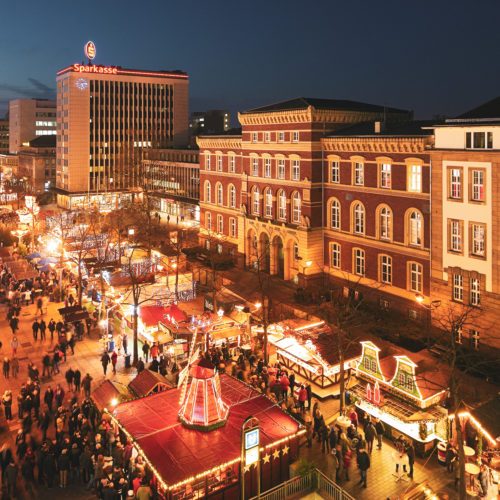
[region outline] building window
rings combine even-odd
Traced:
[[[269,143],[271,139],[271,135],[270,132],[265,132],[264,138],[265,136],[265,142],[268,143]]]
[[[449,199],[462,199],[462,168],[449,168],[448,171]]]
[[[271,159],[269,158],[265,158],[264,163],[264,177],[269,178],[271,177]]]
[[[236,155],[232,154],[230,155],[229,156],[229,166],[228,170],[230,173],[234,173],[235,171],[235,156]]]
[[[210,170],[211,168],[211,155],[210,153],[206,153],[205,156],[205,168],[206,170]]]
[[[258,134],[257,132],[253,132],[252,135],[252,143],[257,143],[258,141]]]
[[[332,229],[340,230],[341,224],[341,218],[340,220],[341,212],[341,208],[340,203],[338,200],[334,199],[331,203],[331,218],[330,225]]]
[[[295,261],[298,261],[299,259],[299,245],[296,243],[294,243],[293,246],[293,257]]]
[[[232,217],[229,219],[230,235],[231,237],[235,238],[237,235],[237,230],[236,219]]]
[[[218,155],[216,156],[217,166],[217,171],[221,172],[223,169],[223,160],[222,155]]]
[[[471,225],[471,254],[474,256],[485,257],[485,227],[483,224],[473,223]]]
[[[408,191],[413,192],[422,192],[422,169],[421,165],[410,165],[408,171],[408,177],[409,175],[408,184]]]
[[[211,185],[210,181],[206,181],[205,184],[205,201],[209,203],[211,203]]]
[[[382,283],[391,284],[392,282],[392,258],[387,255],[380,255],[380,280]]]
[[[480,334],[478,330],[471,329],[470,331],[469,329],[470,341],[470,345],[471,349],[475,350],[479,350]]]
[[[340,181],[340,162],[338,161],[332,161],[330,165],[330,181],[333,183],[339,183]]]
[[[206,215],[206,229],[210,231],[212,230],[212,217],[210,212],[207,212]]]
[[[471,201],[480,202],[485,202],[485,170],[471,170],[471,191],[470,195],[471,197]]]
[[[338,268],[342,267],[341,266],[341,245],[337,243],[333,243],[331,246],[331,267]]]
[[[259,215],[260,211],[260,194],[259,189],[260,188],[256,187],[253,189],[252,196],[252,210],[253,214],[258,215]]]
[[[480,304],[480,280],[477,278],[471,278],[470,281],[470,304],[473,306],[479,306]]]
[[[228,195],[229,201],[229,207],[232,208],[236,208],[236,189],[234,185],[230,185],[229,188],[229,197]]]
[[[353,210],[353,220],[354,218],[353,229],[354,233],[359,234],[364,234],[365,230],[365,209],[361,203],[355,203]]]
[[[269,218],[271,218],[273,214],[273,197],[272,192],[270,188],[267,188],[264,195],[265,211],[265,216]]]
[[[281,190],[278,195],[278,218],[282,220],[286,220],[286,202],[287,200],[285,191]]]
[[[292,161],[292,180],[297,181],[301,180],[300,179],[300,160],[295,159],[293,160]]]
[[[252,176],[258,176],[259,174],[259,162],[258,158],[254,157],[252,159]]]
[[[385,311],[388,311],[390,308],[390,302],[386,299],[380,298],[379,303],[380,308]]]
[[[413,210],[409,215],[409,244],[416,246],[422,246],[423,238],[423,220],[422,216],[419,211]]]
[[[299,142],[299,133],[298,131],[294,131],[293,134],[292,138],[292,142],[297,143]]]
[[[279,132],[278,135],[278,142],[283,143],[285,140],[285,133],[283,132]]]
[[[356,185],[360,185],[360,186],[364,185],[364,164],[360,162],[355,162],[354,165],[354,184]]]
[[[300,224],[301,218],[301,198],[299,192],[294,192],[292,196],[292,222],[296,224]]]
[[[390,189],[391,187],[391,164],[385,164],[385,163],[380,165],[380,174],[379,172],[380,187],[386,189]]]
[[[453,290],[452,292],[453,296],[453,300],[462,302],[463,300],[463,276],[460,274],[453,274]]]
[[[462,252],[462,244],[463,240],[462,231],[463,226],[462,221],[458,220],[449,220],[449,234],[448,238],[449,244],[449,250],[453,252]]]
[[[463,328],[459,326],[455,326],[454,325],[452,335],[453,333],[454,339],[456,344],[460,344],[461,345],[463,340],[462,329]]]
[[[493,132],[466,132],[466,149],[493,149]]]
[[[365,274],[365,254],[364,250],[355,248],[357,249],[354,249],[354,273],[360,276],[364,276]]]
[[[223,189],[222,184],[218,183],[216,189],[217,198],[216,203],[219,205],[223,205]]]
[[[380,224],[379,229],[380,239],[390,240],[392,232],[392,211],[387,207],[382,207],[379,212],[380,216]]]
[[[281,158],[279,158],[277,164],[277,178],[280,179],[285,179],[285,160]]]
[[[411,291],[415,292],[422,293],[423,286],[422,285],[422,281],[423,273],[421,264],[413,262],[409,262],[409,286]]]
[[[223,233],[223,216],[219,214],[217,216],[217,232],[221,234]]]

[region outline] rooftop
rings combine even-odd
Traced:
[[[366,112],[383,112],[409,114],[411,111],[389,107],[348,100],[329,99],[302,97],[295,98],[256,108],[243,112],[243,114],[260,113],[279,111],[304,110],[311,106],[316,109],[321,110],[340,110]]]
[[[380,132],[375,132],[375,125],[376,121],[369,121],[356,124],[341,129],[333,133],[328,136],[333,138],[338,137],[405,137],[428,136],[432,136],[432,130],[421,128],[435,124],[433,121],[410,121],[402,123],[380,122]]]
[[[46,135],[44,136],[39,136],[29,141],[29,147],[38,148],[56,148],[56,135]]]

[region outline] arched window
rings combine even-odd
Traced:
[[[221,183],[217,183],[216,188],[216,203],[219,205],[223,205],[223,188]]]
[[[365,234],[365,211],[364,207],[360,202],[356,202],[353,207],[353,232],[357,234]]]
[[[258,187],[254,187],[252,194],[252,210],[253,214],[258,215],[259,215],[260,211],[260,192]]]
[[[390,240],[392,237],[392,210],[388,207],[384,206],[379,209],[379,235],[380,239]]]
[[[228,190],[228,203],[230,208],[236,208],[236,189],[234,185],[230,184]]]
[[[207,230],[210,231],[212,230],[212,217],[210,212],[206,212],[205,217],[205,225]]]
[[[415,210],[411,210],[408,216],[408,243],[411,245],[422,246],[423,242],[423,219],[422,215],[419,211]]]
[[[265,215],[267,217],[272,218],[273,214],[273,196],[272,191],[270,188],[266,188],[265,192],[264,193]]]
[[[301,216],[301,200],[300,193],[296,191],[295,191],[292,196],[292,222],[296,224],[300,224]]]
[[[340,230],[341,226],[341,208],[340,203],[337,199],[333,199],[331,202],[330,209],[330,227],[333,229]]]
[[[205,181],[205,201],[209,203],[211,203],[211,184],[209,180]]]
[[[285,191],[284,190],[280,190],[278,194],[278,218],[282,220],[286,220],[287,214],[286,204],[287,200]]]

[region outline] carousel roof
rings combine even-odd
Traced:
[[[260,426],[261,446],[271,445],[282,439],[296,435],[300,425],[266,397],[245,384],[223,373],[220,377],[221,394],[222,400],[230,408],[226,423],[223,427],[207,432],[187,428],[178,420],[180,389],[173,389],[132,401],[119,404],[112,413],[120,425],[136,442],[166,484],[171,486],[239,458],[241,453],[241,426],[249,415],[259,418]]]

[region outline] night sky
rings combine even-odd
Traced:
[[[8,99],[19,97],[50,97],[54,95],[56,70],[83,59],[83,45],[89,38],[97,44],[97,63],[140,69],[182,69],[190,74],[191,111],[212,108],[226,108],[233,112],[298,96],[350,99],[412,109],[420,119],[444,114],[451,117],[500,94],[500,2],[496,0],[359,1],[309,0],[198,1],[190,0],[45,0],[2,0],[0,7],[0,117],[6,111]]]

